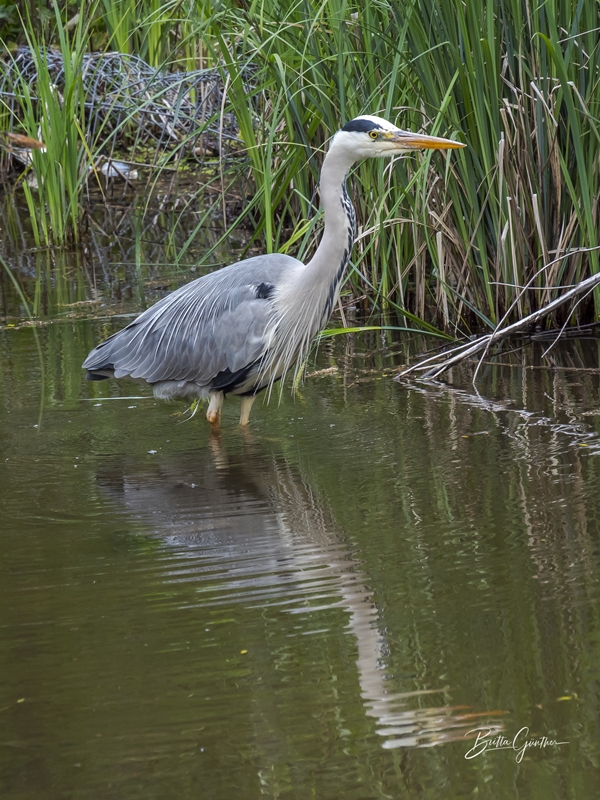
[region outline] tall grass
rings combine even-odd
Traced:
[[[82,23],[73,34],[63,32],[57,12],[55,39],[75,59],[88,40],[104,32],[105,47],[136,53],[163,68],[220,64],[228,95],[225,110],[234,109],[247,153],[248,202],[243,215],[251,219],[255,238],[266,251],[286,249],[303,257],[313,247],[320,223],[314,200],[322,147],[341,124],[360,113],[378,113],[407,128],[456,137],[469,145],[465,150],[414,156],[388,164],[359,165],[351,179],[360,228],[350,280],[352,291],[380,309],[395,310],[401,319],[453,331],[473,330],[527,314],[555,297],[558,286],[573,284],[599,268],[598,255],[600,135],[600,36],[597,4],[576,0],[469,1],[389,0],[355,6],[343,0],[256,0],[247,4],[206,0],[114,0],[100,0],[94,13],[82,4]],[[70,169],[57,170],[56,181],[63,180],[67,210],[71,189],[81,195],[80,169],[86,154],[80,136]],[[58,128],[63,143],[78,141],[72,115],[52,114],[52,88],[48,86],[49,111],[36,123]],[[580,302],[570,321],[595,319],[600,311],[600,296]],[[75,229],[76,219],[71,215],[62,227]],[[27,131],[36,136],[33,115]],[[74,109],[82,101],[73,89]]]
[[[354,178],[361,233],[355,253],[354,288],[385,304],[454,330],[493,325],[503,317],[527,314],[554,297],[556,285],[574,283],[598,269],[598,253],[581,250],[597,246],[600,200],[598,171],[600,162],[599,110],[600,48],[598,5],[568,0],[552,0],[540,5],[524,0],[437,3],[433,0],[369,4],[356,13],[345,1],[317,5],[306,2],[253,3],[245,14],[232,16],[228,47],[237,53],[236,66],[246,58],[260,65],[260,83],[271,102],[263,108],[263,124],[283,142],[274,172],[252,162],[258,192],[263,192],[263,222],[293,208],[297,227],[306,216],[316,176],[310,145],[323,140],[354,114],[371,111],[392,118],[404,127],[425,128],[429,133],[458,134],[470,147],[443,160],[438,154],[409,159],[392,169],[377,165],[360,166]],[[598,297],[577,307],[577,318],[598,316]],[[258,143],[262,160],[271,149],[265,134]],[[285,197],[285,207],[272,202]],[[269,230],[280,231],[273,221]],[[264,186],[267,173],[272,184]]]
[[[58,44],[63,58],[64,81],[60,89],[53,83],[47,68],[47,45],[35,34],[31,25],[26,26],[25,35],[33,56],[37,78],[35,98],[28,83],[24,78],[15,87],[21,114],[20,122],[27,134],[41,140],[46,146],[45,151],[35,149],[31,154],[36,188],[32,189],[27,181],[22,182],[29,210],[36,243],[63,245],[69,241],[79,239],[82,210],[80,198],[91,160],[91,155],[85,140],[85,100],[80,79],[82,60],[89,41],[89,23],[82,14],[72,31],[63,23],[56,0],[52,4],[55,15]]]
[[[557,0],[541,4],[521,1],[438,4],[421,0],[416,6],[394,8],[398,26],[406,23],[412,75],[427,108],[441,107],[449,84],[454,82],[447,113],[451,125],[461,126],[470,147],[459,156],[456,181],[447,185],[452,204],[447,235],[460,243],[451,262],[449,297],[459,310],[461,295],[495,321],[513,306],[520,316],[549,301],[557,284],[570,284],[599,269],[597,251],[559,260],[568,251],[598,245],[600,136],[598,129],[600,61],[598,4]],[[515,286],[531,283],[533,288],[519,299]],[[597,317],[600,297],[596,296],[594,312]]]
[[[154,67],[169,65],[192,70],[207,66],[205,49],[199,31],[203,29],[209,16],[215,23],[220,15],[219,4],[197,0],[100,0],[96,22],[105,35],[104,46],[122,53],[137,55]]]

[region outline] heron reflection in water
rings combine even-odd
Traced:
[[[170,554],[163,580],[171,585],[183,581],[187,590],[194,588],[191,604],[175,599],[176,609],[197,608],[201,619],[219,606],[230,605],[242,609],[278,608],[282,613],[299,615],[295,630],[302,627],[302,618],[339,608],[348,616],[346,630],[356,639],[356,666],[364,712],[373,719],[384,749],[433,746],[461,739],[478,724],[501,731],[496,713],[445,704],[445,686],[419,691],[393,692],[387,664],[389,650],[377,606],[368,587],[370,581],[359,559],[350,552],[349,542],[298,467],[276,452],[269,452],[246,436],[244,452],[228,456],[218,437],[211,437],[209,448],[186,458],[162,456],[139,465],[134,458],[106,468],[97,478],[105,493],[153,536],[163,540]],[[439,700],[428,706],[423,695]],[[268,717],[268,707],[258,715]]]
[[[232,394],[241,396],[240,425],[246,425],[256,395],[285,376],[288,369],[301,366],[316,334],[324,328],[338,299],[356,233],[355,211],[346,190],[346,175],[356,161],[369,158],[390,157],[420,149],[451,149],[465,146],[457,141],[404,131],[380,117],[364,115],[348,122],[333,138],[320,173],[320,194],[324,212],[324,229],[319,246],[308,264],[283,254],[267,254],[243,260],[186,284],[141,314],[136,320],[91,350],[83,365],[90,380],[129,376],[150,383],[157,399],[209,399],[207,418],[214,427],[218,426],[225,395]]]

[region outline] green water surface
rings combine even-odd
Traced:
[[[598,343],[578,343],[553,370],[501,368],[484,375],[478,395],[454,375],[454,386],[397,383],[381,370],[394,364],[394,356],[370,356],[374,342],[361,336],[322,347],[316,368],[293,399],[287,389],[268,406],[256,402],[248,431],[237,428],[237,401],[227,401],[221,436],[211,436],[202,412],[189,422],[171,415],[183,406],[158,403],[136,383],[85,383],[79,366],[92,345],[126,321],[57,321],[37,328],[42,363],[31,327],[0,330],[0,797],[4,800],[95,798],[126,800],[269,798],[366,800],[372,798],[577,798],[600,798],[600,436]],[[482,750],[493,736],[502,749]],[[589,371],[561,369],[575,362]],[[490,734],[477,745],[477,728]]]

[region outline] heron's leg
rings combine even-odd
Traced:
[[[214,466],[217,470],[222,469],[226,469],[228,465],[227,451],[223,448],[221,431],[217,427],[212,427],[208,443],[214,462]]]
[[[224,393],[220,391],[210,392],[210,401],[206,416],[208,420],[213,428],[218,428],[220,423],[221,411],[224,400]]]
[[[256,398],[256,395],[242,396],[241,403],[240,422],[238,423],[242,426],[248,425],[250,412],[252,406]]]

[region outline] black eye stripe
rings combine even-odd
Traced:
[[[349,132],[367,132],[377,130],[383,130],[382,126],[370,120],[357,118],[347,123],[342,129],[342,131]]]

